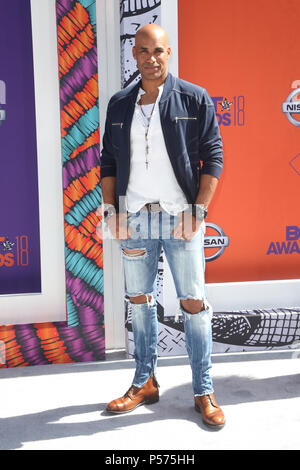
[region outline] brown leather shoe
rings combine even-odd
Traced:
[[[220,429],[225,425],[225,419],[224,414],[222,410],[217,403],[215,399],[214,394],[208,394],[210,395],[198,396],[194,396],[195,402],[195,409],[202,414],[202,419],[205,424],[211,428]]]
[[[123,397],[117,399],[112,401],[107,405],[106,410],[111,413],[118,413],[116,414],[126,413],[132,411],[139,406],[146,404],[151,404],[159,401],[159,395],[158,384],[156,380],[152,375],[150,377],[144,386],[140,388],[133,385],[128,390]]]

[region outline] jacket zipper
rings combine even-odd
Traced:
[[[123,125],[123,122],[119,123],[112,123],[112,126],[120,126],[122,129]]]
[[[197,117],[181,117],[177,116],[173,119],[177,122],[175,123],[178,123],[178,120],[197,120]]]

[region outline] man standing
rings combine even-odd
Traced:
[[[108,105],[101,161],[101,177],[104,206],[104,219],[114,236],[120,240],[125,272],[126,296],[132,307],[132,321],[135,349],[136,370],[131,387],[123,396],[107,404],[107,412],[122,413],[133,411],[137,406],[158,402],[159,392],[156,377],[158,324],[155,295],[155,281],[160,253],[163,248],[171,270],[184,323],[187,349],[192,370],[195,409],[201,413],[204,423],[215,428],[220,428],[225,424],[224,414],[215,399],[210,373],[212,337],[211,328],[212,309],[206,298],[204,278],[204,251],[203,246],[207,209],[214,195],[222,168],[222,143],[212,101],[205,89],[172,76],[168,71],[168,61],[171,52],[166,32],[158,25],[150,24],[143,27],[137,32],[132,52],[142,77],[140,82],[115,94]]]

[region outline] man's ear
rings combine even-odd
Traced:
[[[136,55],[135,46],[133,46],[132,51],[133,56],[136,61]]]

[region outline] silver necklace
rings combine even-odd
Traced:
[[[150,116],[151,117],[147,117],[142,108],[142,105],[140,105],[140,109],[141,109],[143,115],[147,121],[148,123],[149,124],[145,126],[145,145],[146,143],[145,152],[145,158],[146,170],[148,170],[149,162],[148,158],[149,154],[149,142],[148,137],[150,125],[151,120],[155,106],[155,104],[154,102],[152,109]]]

